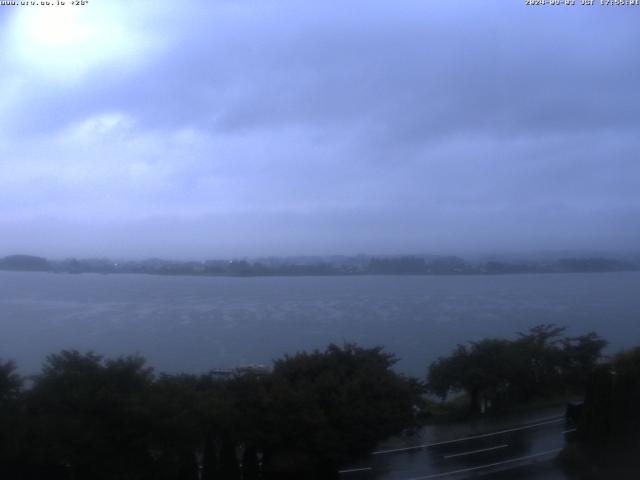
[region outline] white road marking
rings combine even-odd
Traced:
[[[364,468],[359,468],[347,469],[338,471],[339,474],[356,473],[356,472],[371,471],[372,469],[372,467],[362,467]]]
[[[504,448],[508,447],[508,444],[499,445],[499,446],[484,448],[466,452],[460,453],[444,456],[445,459],[453,458],[458,457],[475,454]]]
[[[549,455],[551,454],[560,452],[563,448],[559,448],[523,457],[520,457],[490,464],[447,472],[443,473],[434,474],[418,477],[413,477],[406,480],[422,480],[445,477],[446,476],[469,472],[475,471],[502,465],[513,463]]]
[[[549,420],[526,426],[512,428],[500,431],[483,434],[481,434],[450,440],[406,447],[386,450],[375,451],[370,455],[380,455],[420,449],[470,440],[480,438],[484,438],[497,435],[534,428],[541,426],[565,421],[564,415],[553,420]]]
[[[571,429],[565,430],[561,433],[565,434],[570,433],[577,431],[576,427]]]

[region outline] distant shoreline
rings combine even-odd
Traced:
[[[238,278],[279,277],[346,277],[369,276],[486,276],[528,274],[595,273],[634,272],[640,271],[640,259],[615,259],[599,257],[579,258],[564,258],[555,260],[519,262],[494,260],[469,262],[457,257],[363,257],[343,257],[304,262],[287,258],[275,258],[265,261],[229,260],[216,260],[183,262],[158,259],[119,262],[106,259],[71,259],[55,261],[40,257],[25,255],[15,255],[0,258],[0,271],[19,272],[35,272],[77,274],[141,274],[161,276],[225,277]]]

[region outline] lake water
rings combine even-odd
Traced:
[[[449,352],[457,343],[489,336],[509,336],[540,323],[554,323],[567,326],[572,336],[595,330],[611,342],[610,352],[640,343],[640,273],[558,274],[487,276],[393,276],[248,278],[127,275],[82,275],[0,272],[0,357],[15,359],[24,373],[36,372],[46,355],[67,347],[110,355],[141,353],[159,370],[200,372],[208,369],[267,363],[283,354],[326,346],[330,342],[355,342],[364,346],[382,345],[400,358],[397,369],[422,378],[430,361]]]

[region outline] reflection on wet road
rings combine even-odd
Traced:
[[[552,462],[564,445],[566,436],[571,434],[573,430],[565,421],[563,409],[550,409],[535,415],[504,418],[498,421],[485,419],[469,424],[444,425],[427,427],[416,436],[390,442],[357,463],[344,468],[341,472],[341,480],[400,480],[459,479],[481,474],[486,478],[516,478],[561,480],[566,477]]]

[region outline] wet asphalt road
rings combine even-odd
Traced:
[[[565,480],[565,474],[552,462],[565,443],[565,439],[572,434],[572,426],[565,423],[564,408],[553,408],[526,415],[516,415],[499,419],[482,419],[472,423],[435,426],[429,426],[411,438],[395,439],[382,446],[371,455],[354,464],[343,468],[340,478],[346,480],[420,480],[437,479],[454,480],[479,476],[490,479]]]

